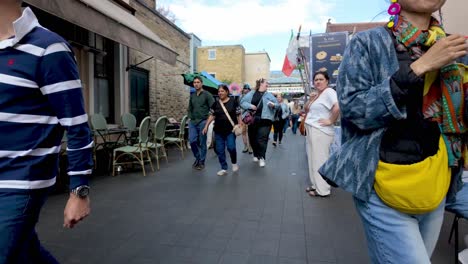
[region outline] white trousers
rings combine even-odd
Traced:
[[[329,195],[331,191],[331,187],[321,176],[318,171],[321,165],[325,163],[329,156],[329,148],[333,141],[334,136],[326,134],[320,130],[306,124],[305,126],[307,133],[306,137],[307,155],[309,174],[309,176],[312,187],[316,189],[316,193],[320,195]]]

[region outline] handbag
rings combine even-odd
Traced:
[[[445,198],[450,185],[451,175],[451,170],[448,164],[448,156],[444,139],[440,136],[439,143],[439,150],[435,155],[428,157],[422,161],[407,165],[392,164],[379,161],[375,176],[374,189],[376,193],[383,202],[390,207],[404,213],[413,214],[421,214],[430,212],[436,209]]]
[[[309,112],[310,104],[311,106],[312,102],[308,102],[305,108],[305,112],[306,114],[301,118],[301,122],[299,126],[299,131],[302,136],[306,136],[307,134],[305,125],[305,121]]]
[[[254,110],[248,110],[247,112],[242,119],[243,123],[247,125],[251,125],[255,123],[255,115],[256,111]],[[262,103],[263,100],[262,100],[265,93],[264,93],[260,99],[260,100],[256,107],[257,107],[258,110],[258,106]]]
[[[247,112],[242,119],[243,123],[247,125],[252,125],[255,121],[255,115],[256,111],[247,111]]]
[[[307,115],[306,113],[304,117],[303,117],[299,126],[299,131],[302,136],[306,136],[305,120],[306,120]]]
[[[242,134],[243,130],[242,126],[239,125],[234,123],[226,109],[224,105],[220,100],[219,102],[226,116],[230,122],[233,127],[232,132],[237,136],[243,135]]]

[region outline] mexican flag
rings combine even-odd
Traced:
[[[292,29],[289,44],[286,53],[282,69],[282,71],[286,76],[290,76],[295,68],[296,68],[297,61],[298,43],[297,39],[294,36]]]

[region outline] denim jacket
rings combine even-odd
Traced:
[[[280,105],[282,109],[282,117],[280,118],[284,119],[288,118],[291,113],[290,114],[290,109],[288,105],[287,104],[283,102],[283,103],[280,104]]]
[[[261,116],[262,119],[268,119],[272,121],[274,121],[275,109],[279,108],[279,103],[274,95],[267,91],[266,91],[262,99],[263,103]],[[247,110],[251,109],[252,104],[251,103],[255,91],[251,91],[245,95],[241,100],[241,101],[240,105],[243,110]],[[269,107],[267,103],[272,102],[275,104],[274,108]],[[247,111],[245,111],[242,115],[242,117],[244,117]]]
[[[326,179],[348,191],[360,200],[367,201],[373,189],[375,173],[379,160],[379,154],[380,144],[386,128],[392,120],[406,119],[406,111],[404,107],[399,108],[393,99],[390,88],[390,79],[399,68],[398,62],[393,40],[384,27],[379,27],[366,31],[357,33],[351,40],[346,48],[340,68],[337,83],[337,94],[341,112],[342,142],[341,149],[332,154],[319,170],[320,174]],[[452,184],[451,195],[458,188],[457,184]],[[454,177],[451,183],[458,183],[459,179]],[[453,175],[462,176],[457,170]]]

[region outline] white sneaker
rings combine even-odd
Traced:
[[[217,172],[218,177],[219,176],[222,176],[227,174],[227,170],[221,170]]]
[[[458,260],[463,264],[467,264],[468,262],[468,249],[464,249],[464,250],[458,253]]]
[[[253,162],[258,162],[260,160],[256,157],[253,157]]]
[[[232,170],[233,172],[237,172],[239,169],[239,165],[235,164],[232,164]]]
[[[259,166],[261,167],[265,167],[266,164],[264,159],[260,159],[259,162]]]

